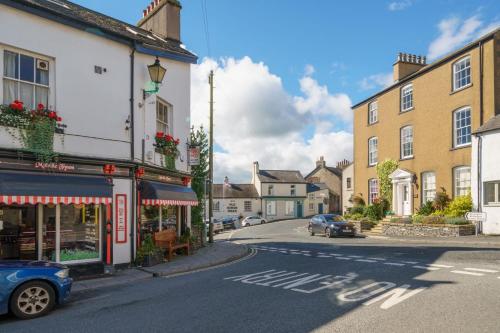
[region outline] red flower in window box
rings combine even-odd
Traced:
[[[182,177],[182,182],[184,186],[188,186],[191,181],[191,178],[189,177]]]
[[[164,133],[162,132],[157,132],[156,134],[156,138],[162,138],[164,135]]]

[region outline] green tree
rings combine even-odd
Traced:
[[[387,200],[388,204],[392,203],[392,181],[389,176],[393,172],[398,168],[398,162],[391,159],[387,159],[382,162],[377,164],[376,168],[377,174],[379,181],[379,186],[380,198]]]
[[[196,225],[202,225],[204,218],[203,214],[205,205],[205,181],[208,177],[209,170],[209,146],[207,134],[202,126],[198,127],[196,130],[193,126],[191,129],[191,144],[200,146],[200,164],[196,166],[191,166],[191,173],[192,177],[191,184],[193,190],[196,194],[198,199],[198,206],[191,206],[191,213],[192,223]]]

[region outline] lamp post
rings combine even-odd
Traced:
[[[161,66],[160,61],[158,57],[156,57],[154,64],[150,65],[148,65],[148,70],[150,78],[154,85],[154,88],[148,90],[144,89],[143,93],[143,97],[144,101],[146,99],[148,95],[153,94],[158,92],[161,84],[162,83],[167,70],[163,67]]]

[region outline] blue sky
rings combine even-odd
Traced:
[[[229,175],[241,181],[248,178],[252,160],[259,160],[270,168],[295,168],[307,173],[319,155],[324,155],[330,165],[343,158],[352,158],[352,129],[349,103],[355,103],[369,96],[391,82],[392,65],[399,51],[429,56],[432,60],[476,38],[484,31],[500,26],[500,0],[389,0],[385,1],[285,0],[181,0],[182,6],[182,42],[200,57],[200,66],[193,67],[192,111],[194,120],[204,118],[204,110],[198,110],[200,104],[206,106],[205,77],[209,69],[216,69],[216,82],[220,91],[234,85],[230,90],[215,92],[219,104],[217,124],[219,132],[215,132],[219,154],[216,158],[217,178]],[[131,23],[136,23],[149,2],[140,0],[77,0],[79,4]],[[202,1],[206,1],[210,39],[210,55],[208,51],[203,22]],[[251,104],[261,96],[262,100],[255,103],[256,107],[267,111],[252,118],[246,104]],[[268,126],[262,121],[280,107],[273,119],[279,122],[288,115],[293,115],[276,126]],[[235,147],[235,135],[243,136],[243,140]],[[227,131],[228,127],[239,127],[237,132]],[[242,134],[240,128],[255,128]],[[270,91],[274,91],[273,96],[264,96]],[[203,59],[209,56],[215,61]],[[239,112],[239,117],[231,117]]]

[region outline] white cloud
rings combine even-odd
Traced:
[[[191,93],[192,123],[196,126],[202,124],[208,128],[208,88],[207,78],[211,69],[215,71],[215,127],[214,131],[215,141],[224,150],[215,154],[214,161],[215,180],[219,182],[227,175],[231,182],[251,182],[252,161],[259,161],[262,168],[273,169],[297,169],[305,174],[313,169],[315,160],[322,154],[331,165],[344,158],[352,158],[352,134],[346,131],[334,131],[334,124],[343,124],[350,128],[351,112],[350,108],[351,102],[348,96],[343,94],[329,94],[326,86],[321,86],[310,76],[314,73],[313,66],[306,67],[305,75],[299,82],[305,96],[292,96],[286,92],[279,77],[271,73],[268,67],[261,63],[253,62],[248,56],[241,59],[227,58],[218,62],[211,59],[205,59],[198,65],[192,66],[192,89]],[[311,139],[304,139],[305,133],[313,128],[313,132],[306,135]]]
[[[388,5],[388,9],[391,11],[398,11],[403,10],[411,6],[412,5],[412,1],[410,0],[404,0],[400,1],[396,1],[392,2]]]
[[[315,69],[314,66],[313,66],[309,64],[308,63],[305,67],[305,74],[306,76],[310,76],[315,73]]]
[[[393,73],[381,73],[377,74],[371,75],[362,79],[359,83],[359,85],[362,90],[369,90],[381,88],[385,88],[389,86],[394,83],[393,77]]]
[[[492,31],[500,26],[500,21],[491,22],[485,26],[485,22],[480,19],[479,15],[475,15],[463,20],[456,16],[441,20],[438,25],[439,32],[439,36],[430,44],[428,52],[428,59],[433,60],[444,55],[485,34]]]

